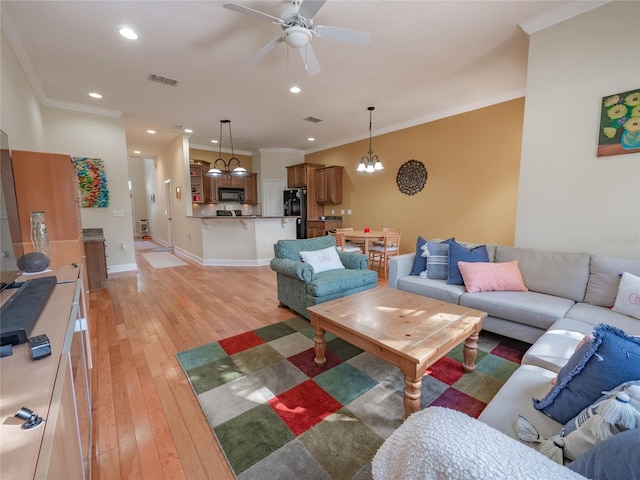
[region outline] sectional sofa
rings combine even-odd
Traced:
[[[640,336],[640,303],[628,315],[614,311],[623,272],[627,272],[628,278],[640,276],[640,259],[627,259],[584,253],[547,251],[499,245],[486,245],[488,261],[495,264],[515,261],[527,291],[481,291],[470,293],[464,285],[450,284],[444,279],[427,278],[424,272],[416,276],[421,261],[428,268],[430,257],[425,261],[417,257],[415,252],[394,257],[390,260],[389,286],[399,289],[484,311],[488,313],[482,329],[533,344],[524,356],[520,366],[488,405],[478,420],[517,440],[514,424],[520,415],[532,423],[542,437],[547,438],[559,432],[564,425],[534,407],[532,399],[543,399],[555,387],[552,383],[570,359],[577,357],[574,353],[582,340],[601,324],[610,325],[630,336]],[[477,245],[459,241],[466,251],[471,252]],[[631,362],[640,373],[640,356]],[[436,239],[426,243],[432,246],[443,241]],[[416,252],[421,253],[421,247],[419,238]],[[616,370],[602,376],[616,375]],[[595,354],[594,361],[601,360]]]

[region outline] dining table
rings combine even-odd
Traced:
[[[345,240],[346,239],[356,243],[362,243],[364,246],[364,254],[368,256],[369,244],[376,241],[380,241],[384,240],[384,232],[381,230],[372,230],[366,231],[363,229],[360,230],[346,231],[344,233]]]

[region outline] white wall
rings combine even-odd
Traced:
[[[522,247],[531,246],[539,248],[587,252],[640,259],[640,153],[597,158],[596,154],[602,96],[640,88],[640,2],[615,1],[572,19],[533,34],[530,39],[530,44],[515,244]]]
[[[107,261],[109,272],[136,269],[129,201],[126,147],[123,119],[42,105],[41,101],[19,62],[12,47],[3,32],[1,37],[0,106],[0,127],[8,134],[11,149],[48,152],[100,158],[104,160],[110,196],[109,208],[81,209],[83,228],[103,227],[107,243]],[[124,217],[112,217],[113,209],[124,210]]]

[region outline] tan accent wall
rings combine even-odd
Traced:
[[[324,215],[339,214],[344,210],[343,223],[345,227],[380,229],[384,227],[402,227],[401,248],[402,253],[414,250],[418,234],[427,239],[453,237],[465,241],[513,245],[514,241],[524,107],[524,97],[510,101],[378,136],[372,138],[372,151],[381,158],[385,167],[383,171],[370,174],[355,171],[360,158],[368,152],[368,139],[306,155],[305,162],[345,166],[343,203],[339,205],[325,205]],[[428,172],[428,178],[424,190],[411,196],[400,193],[396,183],[396,176],[401,165],[412,159],[423,162]],[[366,132],[368,122],[363,114],[363,128]],[[375,114],[372,125],[375,132]]]

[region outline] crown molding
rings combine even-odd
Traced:
[[[529,36],[532,34],[597,8],[614,0],[574,0],[553,10],[519,23],[519,27]]]

